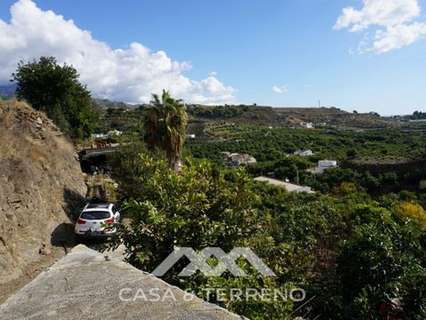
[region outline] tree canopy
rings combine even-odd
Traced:
[[[18,65],[16,72],[12,74],[12,81],[16,82],[17,86],[16,94],[19,99],[24,99],[36,109],[46,112],[47,116],[52,119],[61,130],[74,138],[83,138],[88,137],[96,125],[97,115],[92,106],[90,93],[85,86],[79,82],[79,74],[75,68],[67,64],[59,65],[54,57],[42,57],[37,61],[27,62],[21,61]]]
[[[164,90],[161,97],[153,93],[153,98],[150,105],[144,109],[145,141],[150,149],[158,148],[165,151],[169,166],[175,170],[179,169],[181,154],[186,135],[186,130],[188,119],[185,107],[181,100],[174,99],[168,92]]]

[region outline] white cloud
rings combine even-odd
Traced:
[[[367,28],[371,25],[388,26],[398,25],[402,23],[410,21],[420,14],[420,7],[417,0],[363,0],[364,5],[361,10],[357,10],[352,7],[344,8],[341,15],[338,19],[335,26],[336,29],[346,28],[350,28],[351,31],[359,31]]]
[[[288,87],[285,85],[280,85],[282,86],[277,85],[273,85],[272,89],[275,93],[280,94],[284,94],[288,92]]]
[[[367,52],[383,53],[410,45],[423,36],[426,36],[426,22],[419,22],[414,20],[421,14],[421,10],[418,0],[363,0],[363,7],[359,10],[352,7],[343,8],[341,15],[334,26],[335,30],[347,28],[351,32],[357,32],[369,29],[371,27],[375,28],[374,36],[370,37],[366,34],[359,47],[360,53]]]
[[[86,83],[95,96],[135,103],[146,102],[150,100],[151,93],[159,93],[163,89],[168,89],[176,96],[184,99],[188,102],[212,104],[219,103],[229,103],[235,101],[233,88],[225,85],[217,79],[215,73],[209,74],[207,78],[199,81],[187,78],[184,74],[191,67],[190,63],[173,61],[164,51],[153,52],[138,42],[131,43],[127,48],[113,49],[107,44],[93,38],[90,32],[80,29],[72,20],[68,20],[52,11],[43,11],[31,0],[18,0],[11,8],[11,19],[9,23],[0,19],[0,81],[5,81],[9,79],[19,60],[30,60],[44,55],[55,56],[60,63],[65,62],[74,66],[80,73],[82,82]]]

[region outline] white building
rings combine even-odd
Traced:
[[[106,139],[108,137],[107,134],[101,133],[93,133],[95,134],[91,134],[91,138],[94,139]]]
[[[107,135],[109,138],[114,137],[120,136],[122,135],[122,131],[120,131],[115,129],[113,130],[108,131]]]
[[[300,122],[300,126],[307,129],[313,129],[314,127],[313,123],[311,122]]]
[[[338,167],[337,162],[338,161],[332,160],[319,160],[317,165],[318,166],[314,168],[307,171],[309,171],[315,174],[322,174],[325,170]]]
[[[318,163],[318,168],[324,170],[330,168],[338,167],[337,166],[337,161],[333,160],[319,160]]]
[[[293,154],[293,155],[305,157],[309,156],[313,156],[314,154],[312,150],[308,149],[306,150],[296,150]]]
[[[121,136],[123,132],[118,130],[114,130],[116,129],[108,131],[108,133],[96,133],[91,135],[92,140],[93,139],[104,140],[110,138]]]
[[[253,165],[257,163],[256,159],[252,156],[248,154],[243,154],[226,152],[222,152],[223,156],[224,156],[224,160],[227,165],[231,167],[237,167],[243,165]]]

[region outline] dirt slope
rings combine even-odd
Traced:
[[[70,218],[72,211],[82,200],[85,190],[84,178],[79,166],[73,146],[58,130],[55,126],[43,113],[37,112],[23,102],[0,102],[0,303],[13,290],[26,282],[45,265],[50,263],[64,252],[63,246],[69,241],[64,234],[72,228]]]

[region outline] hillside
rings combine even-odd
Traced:
[[[189,131],[198,134],[204,130],[205,124],[212,123],[223,122],[241,124],[251,124],[269,126],[298,127],[304,122],[311,122],[315,126],[330,126],[344,128],[360,128],[364,129],[375,128],[398,127],[400,123],[395,119],[382,117],[375,113],[352,113],[333,107],[309,108],[296,107],[290,108],[277,108],[268,106],[248,105],[219,105],[215,106],[197,105],[188,104],[187,108],[190,119],[190,124]],[[138,106],[104,100],[97,99],[93,101],[103,114],[102,126],[98,130],[105,131],[112,129],[110,128],[126,131],[132,128],[136,128],[142,117],[142,111],[145,105]]]
[[[277,108],[266,106],[249,105],[227,106],[211,106],[189,105],[187,109],[194,120],[209,121],[218,121],[222,120],[231,121],[237,123],[247,123],[267,125],[286,126],[298,126],[302,122],[311,122],[315,125],[328,125],[365,128],[376,127],[385,127],[394,125],[391,121],[385,119],[374,113],[351,113],[334,107],[306,108],[301,107]]]
[[[70,218],[74,204],[81,199],[85,192],[84,178],[79,166],[73,146],[44,114],[34,110],[26,104],[14,101],[0,103],[0,262],[0,301],[15,288],[20,286],[30,278],[45,264],[49,264],[58,256],[62,255],[68,240],[61,238],[63,231],[70,227]]]

